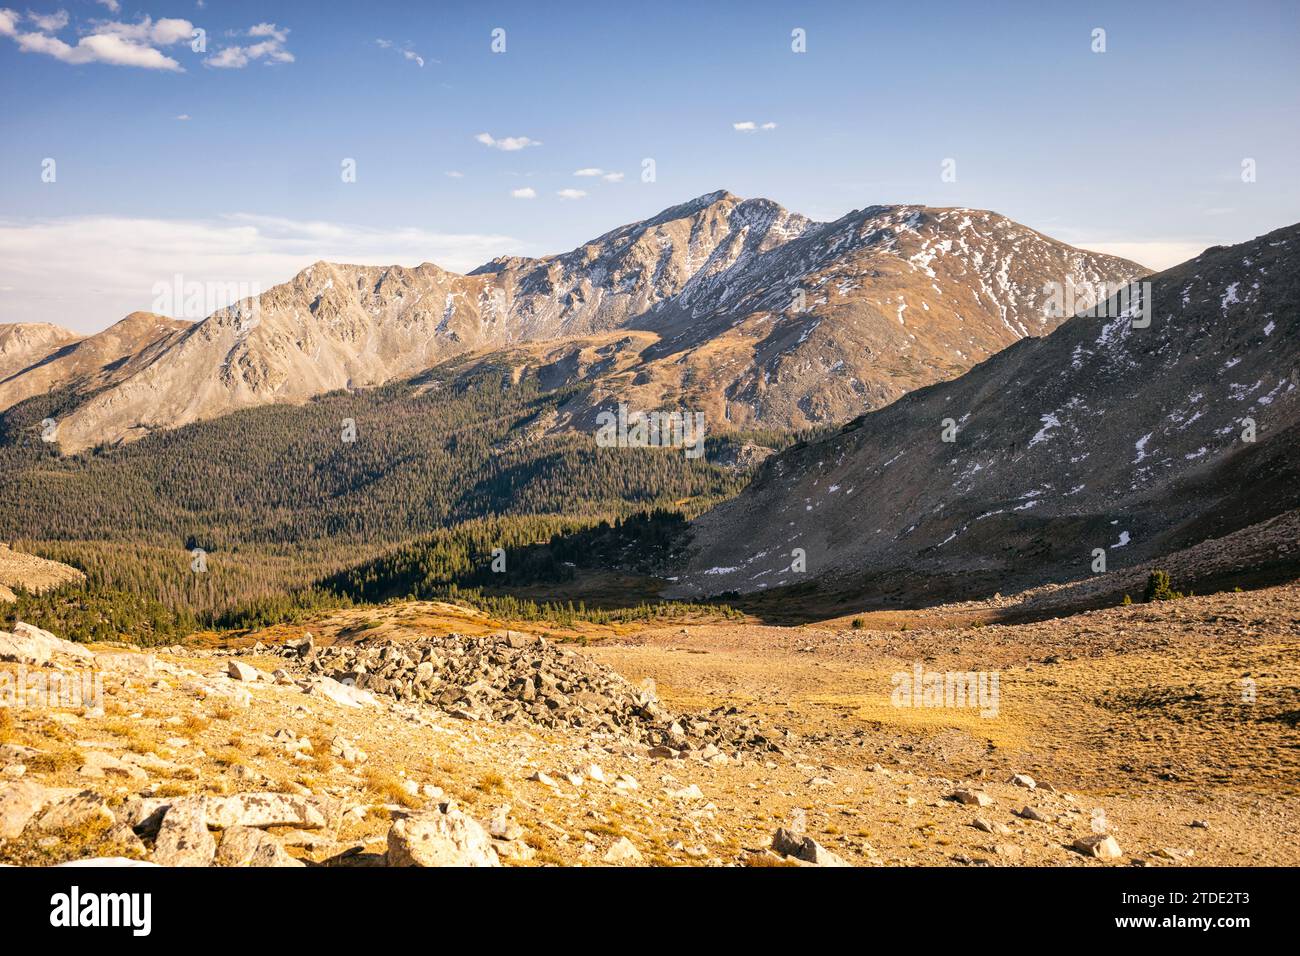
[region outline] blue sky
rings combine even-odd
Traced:
[[[1060,239],[1166,267],[1212,244],[1239,241],[1300,219],[1300,4],[1278,3],[765,3],[363,3],[119,0],[0,2],[0,140],[0,321],[52,321],[85,331],[102,328],[133,308],[149,308],[153,283],[172,278],[274,284],[317,258],[469,268],[497,254],[561,252],[618,225],[714,189],[770,198],[820,220],[878,202],[989,207]],[[206,30],[206,53],[191,50],[189,25]],[[806,30],[807,53],[791,52],[794,28]],[[342,182],[341,163],[356,160],[356,182]],[[1256,182],[1242,183],[1241,163],[1256,162]],[[1094,28],[1105,29],[1105,53],[1092,52]],[[505,29],[505,53],[490,49],[495,28]],[[947,158],[956,160],[956,182],[940,179]],[[655,182],[640,179],[645,158],[655,160]],[[55,182],[41,181],[45,159],[55,159]]]

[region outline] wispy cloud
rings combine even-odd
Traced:
[[[768,131],[777,128],[776,122],[765,122],[760,125],[753,121],[733,122],[733,129],[740,132]]]
[[[537,195],[536,191],[530,187],[523,187],[511,191],[511,197],[519,199],[534,199]]]
[[[489,147],[504,151],[517,151],[533,146],[541,146],[541,142],[526,136],[495,138],[487,132],[483,132],[474,137],[476,141]]]
[[[394,50],[399,53],[407,60],[415,63],[422,69],[425,65],[425,59],[420,55],[409,48],[409,44],[401,46],[399,46],[392,41],[385,39],[377,39],[375,42],[380,48],[388,50]]]
[[[66,10],[60,10],[52,14],[39,14],[28,10],[27,18],[41,31],[49,33],[56,32],[67,26],[69,22],[69,16]]]
[[[258,42],[226,46],[204,61],[207,66],[224,69],[240,69],[255,61],[262,61],[268,65],[291,63],[295,61],[295,56],[284,47],[290,30],[273,23],[261,22],[249,28],[244,36]]]
[[[567,200],[575,200],[583,198],[588,195],[586,191],[570,188],[558,190],[557,195],[561,198]]]
[[[507,235],[441,233],[418,228],[379,229],[325,221],[306,221],[249,214],[239,214],[216,219],[190,220],[107,217],[79,217],[34,221],[0,221],[0,322],[50,321],[82,331],[97,331],[134,310],[150,308],[154,283],[171,281],[178,272],[188,281],[258,283],[263,289],[282,282],[318,259],[373,265],[417,265],[427,260],[462,273],[496,256],[530,252],[520,241]]]
[[[111,21],[95,23],[88,34],[80,37],[74,45],[54,35],[68,26],[69,19],[66,11],[43,15],[29,12],[26,17],[13,9],[0,9],[0,35],[13,39],[22,52],[48,55],[62,62],[74,65],[97,63],[183,73],[180,63],[159,49],[191,40],[194,27],[189,20],[175,18],[153,19],[146,15],[134,24]]]
[[[445,172],[445,175],[450,178],[457,179],[464,178],[464,173],[456,170],[450,170]]]
[[[598,177],[608,182],[621,182],[624,178],[624,173],[620,172],[610,172],[597,167],[586,167],[575,171],[573,175],[579,177]]]

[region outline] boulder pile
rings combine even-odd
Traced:
[[[486,636],[447,635],[406,642],[380,641],[365,644],[318,647],[308,638],[278,647],[279,655],[306,664],[311,673],[361,690],[434,707],[465,720],[520,721],[548,728],[580,728],[615,735],[651,747],[655,756],[674,757],[690,754],[712,759],[726,751],[781,752],[792,742],[789,733],[771,733],[733,707],[721,707],[699,716],[675,716],[658,700],[652,682],[637,686],[596,661],[540,637],[513,631],[500,631]]]

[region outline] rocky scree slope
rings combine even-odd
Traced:
[[[909,568],[992,590],[1088,576],[1099,547],[1111,568],[1126,566],[1247,527],[1300,506],[1300,374],[1300,226],[1291,226],[1229,248],[1217,248],[1153,278],[1151,326],[1135,328],[1131,314],[1073,318],[1047,337],[1022,340],[957,379],[914,392],[886,408],[863,416],[825,440],[799,445],[769,460],[745,492],[697,520],[688,565],[670,593],[688,595],[746,592],[818,578],[845,584],[888,569]],[[791,570],[796,547],[806,552],[806,575]]]

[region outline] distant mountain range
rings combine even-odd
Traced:
[[[909,575],[912,594],[927,581],[945,593],[988,594],[1125,567],[1250,529],[1300,507],[1300,224],[1230,247],[1218,247],[1151,279],[1149,327],[1113,302],[1103,317],[1079,315],[1045,337],[1022,340],[953,380],[916,390],[889,406],[856,418],[831,437],[795,446],[768,460],[744,492],[703,515],[694,525],[690,560],[672,589],[676,596],[747,592],[814,581],[852,593],[877,594]],[[1298,561],[1300,546],[1269,545],[1270,560]]]
[[[705,412],[711,431],[756,427],[791,429],[840,422],[889,403],[916,388],[952,378],[1014,342],[1048,333],[1066,316],[1051,311],[1046,288],[1113,288],[1148,272],[1134,262],[1072,248],[989,211],[876,205],[828,223],[817,223],[764,199],[744,200],[720,190],[615,230],[560,256],[498,259],[464,276],[427,263],[414,268],[357,266],[318,262],[289,281],[192,324],[138,312],[87,339],[49,325],[0,326],[0,409],[63,389],[57,437],[60,450],[71,453],[265,404],[302,402],[332,390],[373,386],[414,376],[453,358],[511,362],[551,387],[581,385],[549,426],[556,430],[591,428],[598,410],[620,400],[640,409],[683,408]]]

